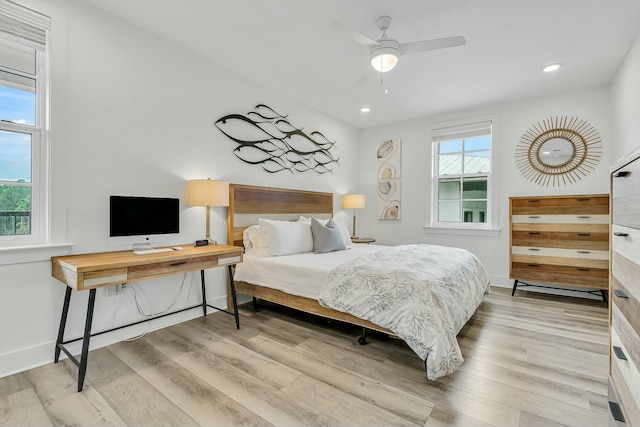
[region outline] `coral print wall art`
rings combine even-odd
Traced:
[[[388,140],[382,142],[379,146],[377,152],[377,201],[378,219],[385,220],[398,220],[401,216],[401,140]]]

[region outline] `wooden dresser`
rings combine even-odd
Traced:
[[[606,302],[609,284],[609,196],[605,194],[590,194],[586,195],[510,197],[510,278],[514,279],[513,296],[518,285],[530,285],[527,281],[541,282],[545,284],[577,286],[581,288],[588,288],[588,292],[599,292]]]
[[[612,208],[611,283],[610,329],[611,339],[609,390],[609,404],[611,411],[610,426],[640,426],[640,201],[640,149],[616,164],[612,167],[611,182]]]

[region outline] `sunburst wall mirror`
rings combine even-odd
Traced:
[[[570,184],[588,175],[597,165],[603,153],[603,148],[599,132],[586,121],[576,117],[552,117],[534,125],[522,135],[515,152],[516,165],[524,177],[540,185],[550,185],[557,186]]]

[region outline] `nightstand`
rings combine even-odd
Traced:
[[[351,242],[354,243],[363,244],[367,244],[372,243],[376,241],[376,239],[372,238],[365,237],[361,237],[359,238],[351,238]]]

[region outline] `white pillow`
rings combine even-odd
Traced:
[[[275,256],[309,252],[313,252],[313,240],[310,223],[300,222],[269,220],[267,219],[259,218],[259,224],[268,249],[268,255]]]
[[[264,231],[261,229],[259,225],[253,225],[246,228],[243,232],[243,244],[246,253],[251,253],[260,255],[264,256],[268,255],[268,246],[264,235]]]
[[[350,234],[346,224],[344,222],[337,220],[333,218],[334,223],[336,223],[341,232],[341,234],[343,237],[345,245],[347,248],[351,247],[352,243]],[[300,216],[298,220],[300,222],[306,222],[311,224],[311,219],[303,216]],[[314,218],[317,220],[323,225],[326,225],[329,219],[324,219]]]

